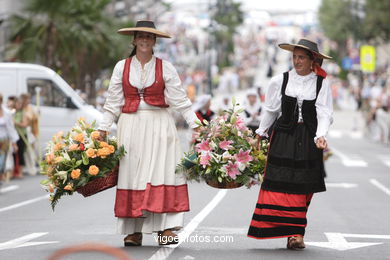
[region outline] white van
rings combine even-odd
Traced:
[[[60,76],[52,70],[46,67],[40,65],[20,63],[0,63],[0,93],[4,95],[3,103],[6,103],[8,96],[19,96],[24,93],[29,93],[33,104],[36,106],[38,90],[40,93],[39,97],[40,103],[39,113],[40,127],[40,136],[39,141],[41,148],[45,147],[47,142],[51,139],[54,134],[60,131],[67,132],[76,122],[80,117],[84,117],[89,123],[96,119],[98,123],[102,118],[102,113],[92,106],[87,104]]]

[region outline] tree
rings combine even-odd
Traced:
[[[49,67],[62,74],[66,80],[88,94],[90,101],[94,102],[95,92],[94,83],[102,69],[112,67],[120,56],[124,54],[128,44],[114,32],[119,26],[104,11],[110,0],[50,0],[31,0],[26,4],[25,15],[15,15],[10,18],[11,28],[11,43],[8,47],[8,59],[26,62],[37,62]]]
[[[338,47],[338,60],[347,54],[347,40],[351,38],[356,39],[363,39],[362,14],[362,7],[359,1],[345,0],[323,0],[319,9],[319,19],[320,25],[326,36],[337,43]]]
[[[368,40],[374,40],[378,42],[388,42],[390,39],[390,1],[386,0],[366,0],[365,11],[364,27],[365,37]]]
[[[216,11],[212,19],[216,22],[215,35],[216,41],[218,44],[216,45],[218,54],[217,59],[217,65],[221,68],[231,65],[231,60],[230,56],[234,53],[234,47],[233,36],[236,32],[237,27],[241,25],[243,21],[243,13],[241,10],[241,3],[237,3],[232,0],[217,0],[216,7],[215,5]]]

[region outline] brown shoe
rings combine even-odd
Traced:
[[[132,234],[125,237],[124,240],[124,246],[141,246],[142,244],[142,233],[137,232],[137,233]]]
[[[177,244],[179,243],[179,239],[178,235],[172,232],[172,230],[168,229],[166,229],[166,230],[158,232],[158,241],[160,246],[164,245],[168,245]]]
[[[294,236],[292,237],[288,237],[287,240],[287,248],[290,249],[294,250],[297,249],[304,249],[305,247],[304,241],[302,236]]]

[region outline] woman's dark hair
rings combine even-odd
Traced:
[[[314,54],[310,51],[307,49],[299,47],[294,47],[297,49],[299,49],[305,51],[305,52],[309,57],[311,60],[314,60]]]
[[[136,54],[136,46],[134,46],[129,56],[130,57],[137,55]],[[136,37],[137,32],[134,32],[134,40]],[[152,49],[152,54],[154,54],[154,52]],[[156,35],[155,38],[156,40]]]

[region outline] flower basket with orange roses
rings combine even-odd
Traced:
[[[50,193],[50,197],[51,205],[53,210],[61,197],[64,195],[71,195],[77,190],[85,196],[91,195],[91,186],[96,186],[96,182],[104,183],[104,180],[110,180],[112,188],[115,184],[111,180],[116,173],[120,158],[124,157],[125,151],[123,146],[118,147],[117,141],[115,137],[107,137],[105,141],[100,141],[100,133],[96,130],[95,123],[89,124],[83,119],[79,119],[74,127],[66,134],[62,132],[57,133],[48,144],[46,151],[45,158],[41,163],[41,173],[47,175],[47,179],[41,181],[42,187]],[[104,189],[100,188],[95,193]],[[89,194],[84,193],[88,190]]]

